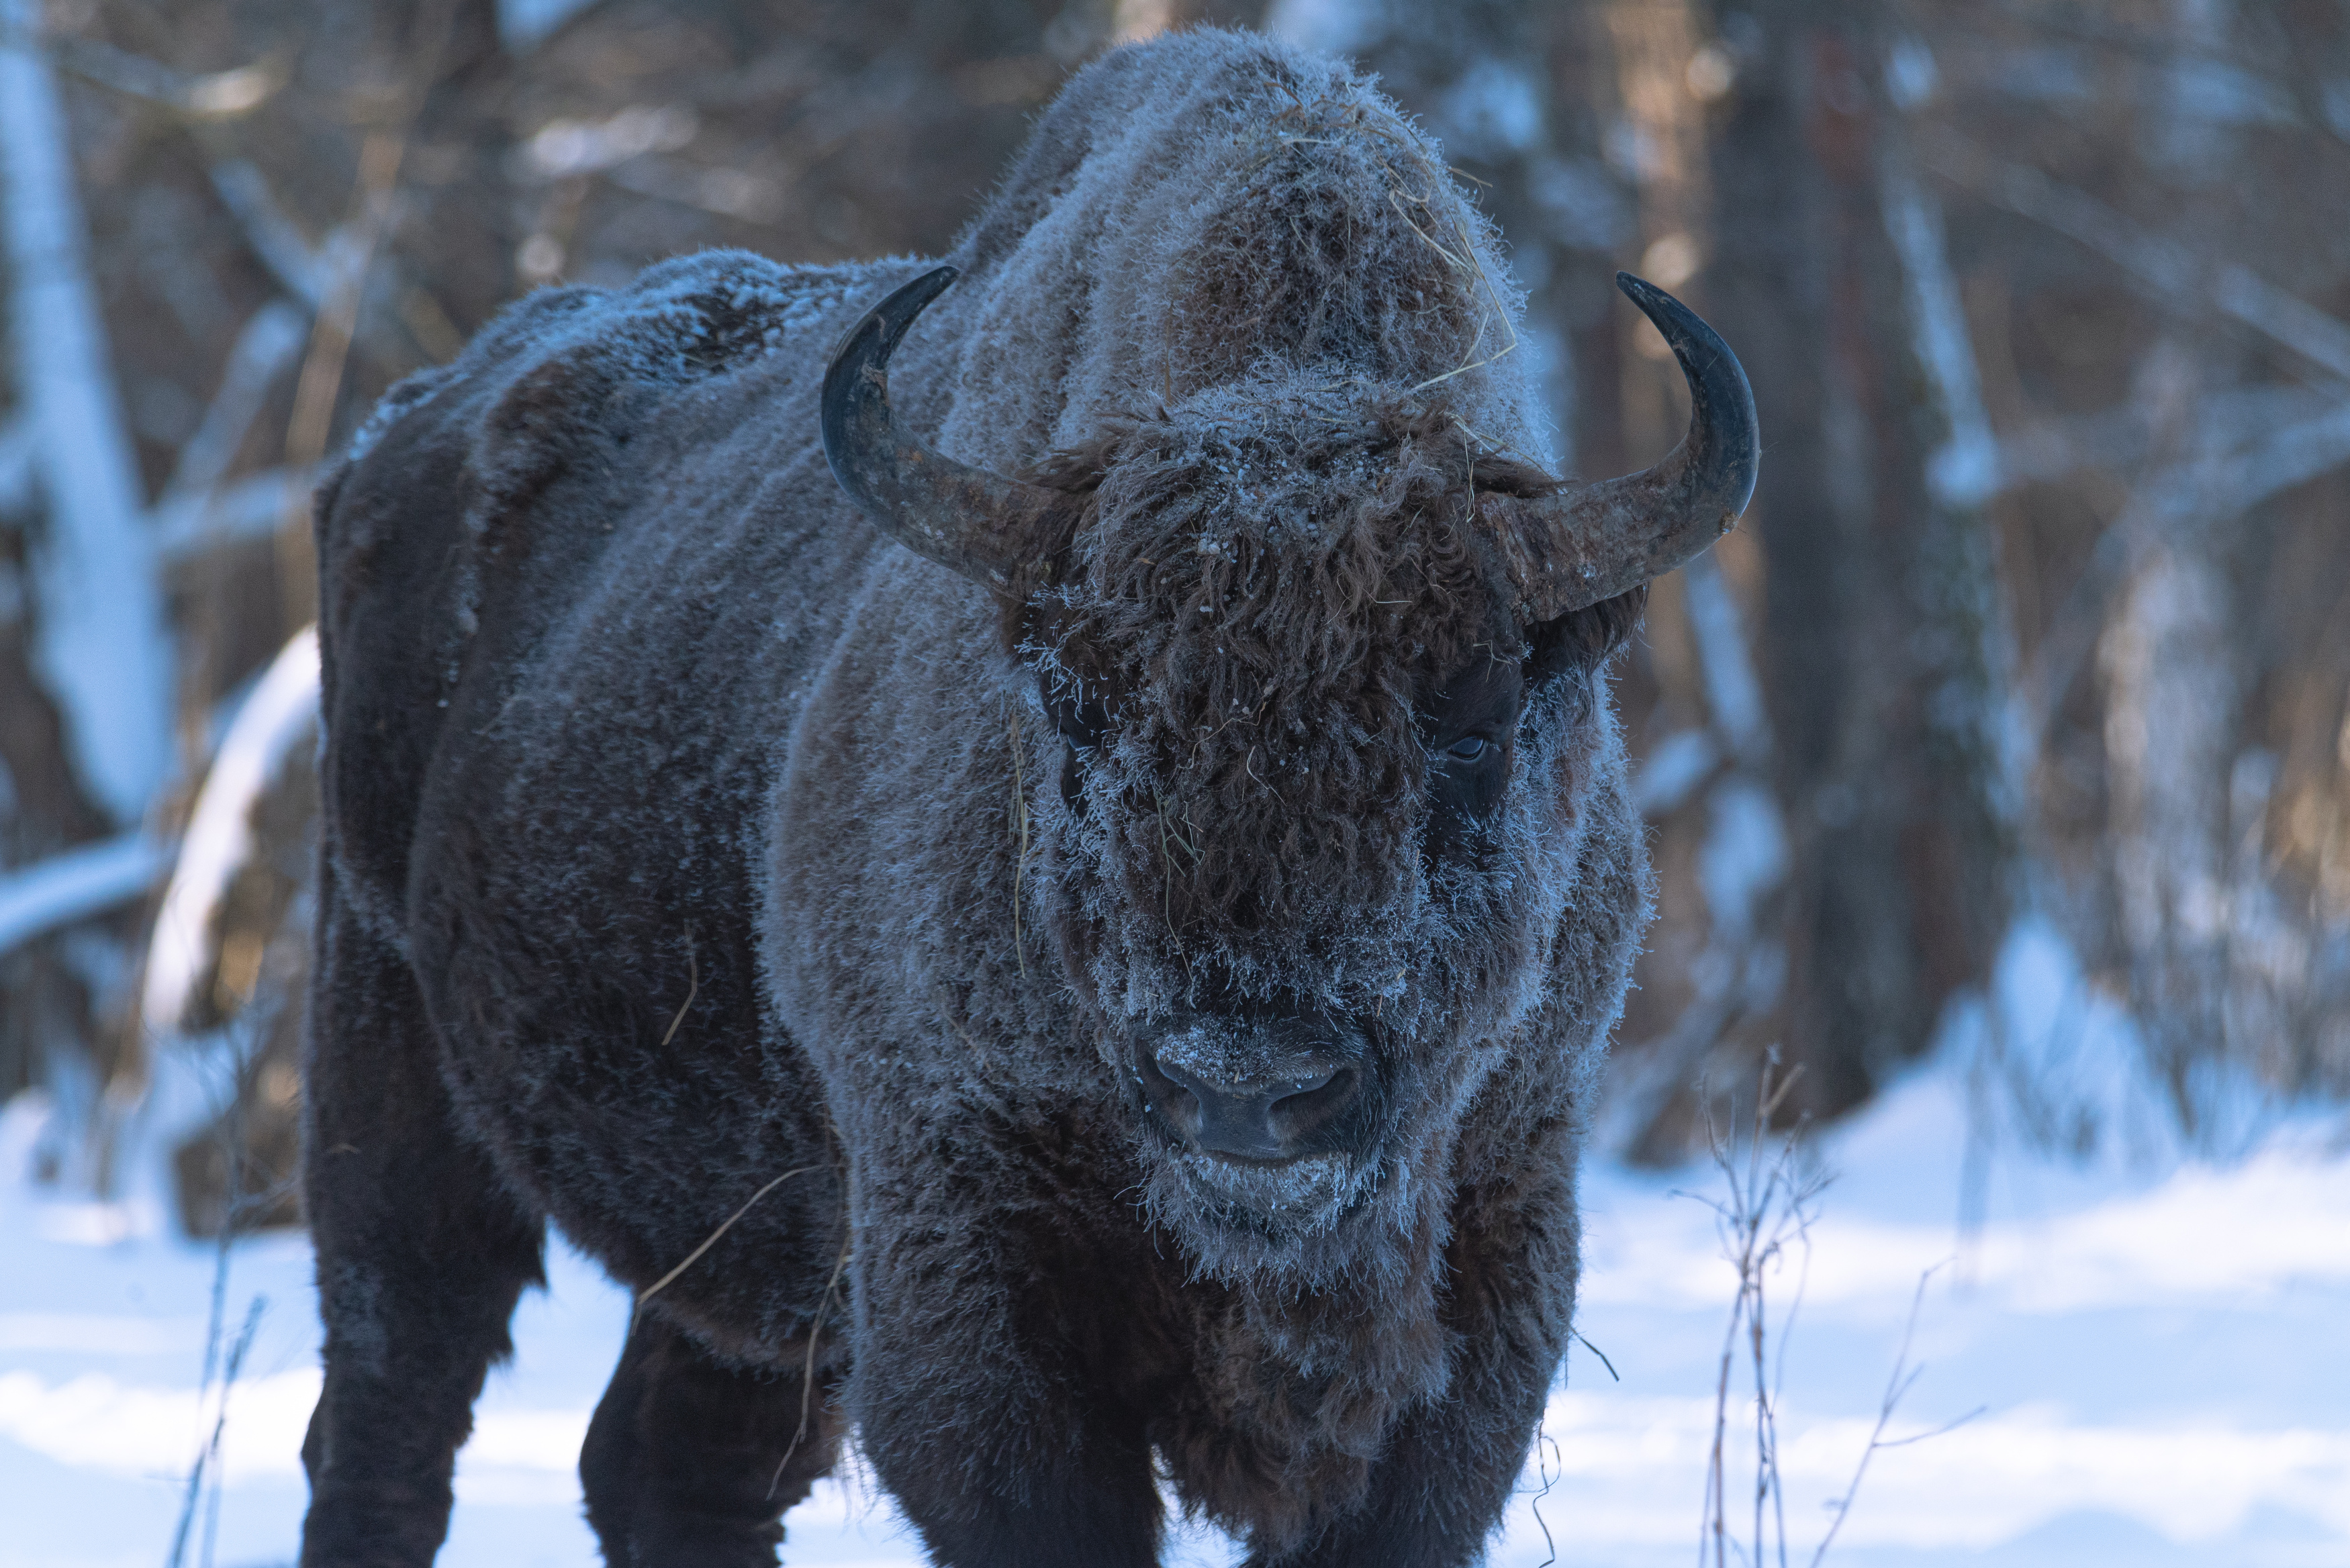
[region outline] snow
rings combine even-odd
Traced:
[[[1678,809],[1711,774],[1721,758],[1708,731],[1689,727],[1672,733],[1653,746],[1632,781],[1633,802],[1647,820],[1656,821]]]
[[[1980,374],[1956,278],[1951,269],[1939,207],[1898,160],[1888,155],[1881,161],[1880,192],[1887,231],[1901,260],[1917,356],[1934,389],[1935,400],[1950,428],[1947,442],[1929,458],[1927,474],[1929,491],[1944,507],[1976,507],[2002,488],[1998,467],[1999,449],[1982,398]]]
[[[1541,140],[1544,126],[1543,95],[1538,80],[1517,64],[1486,57],[1474,59],[1461,76],[1437,98],[1436,116],[1444,144],[1457,156],[1494,161],[1528,151]]]
[[[2027,922],[2007,944],[1990,999],[1952,1009],[1934,1055],[1858,1118],[1815,1140],[1814,1156],[1835,1172],[1804,1241],[1769,1287],[1791,1560],[1808,1561],[1866,1447],[1926,1270],[1910,1360],[1922,1368],[1885,1432],[1897,1442],[1980,1411],[1952,1430],[1876,1453],[1828,1559],[1847,1568],[2017,1568],[2114,1563],[2305,1568],[2350,1561],[2350,1359],[2338,1352],[2350,1305],[2350,1133],[2334,1112],[2257,1113],[2246,1096],[2226,1158],[2199,1154],[2164,1132],[2158,1090],[2133,1079],[2137,1043],[2124,1013],[2097,995],[2050,928]],[[93,1205],[68,1202],[24,1175],[48,1107],[36,1091],[0,1110],[0,1568],[94,1568],[162,1560],[212,1405],[199,1396],[214,1254]],[[1710,1167],[1658,1174],[1596,1162],[1586,1170],[1587,1256],[1580,1327],[1622,1378],[1579,1345],[1544,1416],[1544,1440],[1491,1560],[1500,1568],[1540,1568],[1556,1541],[1561,1563],[1686,1564],[1697,1543],[1716,1377],[1735,1277],[1719,1251]],[[627,1296],[559,1243],[517,1316],[515,1362],[494,1373],[460,1470],[447,1564],[588,1564],[596,1558],[577,1503],[576,1451],[629,1314]],[[297,1449],[317,1386],[315,1307],[304,1241],[281,1234],[240,1244],[227,1278],[226,1319],[265,1297],[258,1334],[228,1407],[217,1563],[249,1566],[292,1560],[304,1496]],[[909,1533],[867,1473],[853,1464],[791,1516],[786,1562],[877,1568],[920,1562]],[[1751,1478],[1751,1407],[1732,1394],[1728,1471],[1734,1526]],[[2100,1139],[2081,1160],[2043,1154],[2021,1131],[2030,1116]],[[1170,1549],[1186,1565],[1233,1562],[1231,1543],[1194,1531]],[[2022,1109],[2006,1085],[2020,1075],[2044,1092]]]
[[[36,936],[126,901],[153,884],[172,861],[172,846],[138,830],[60,853],[0,877],[0,954]]]
[[[1706,552],[1685,565],[1680,575],[1685,606],[1699,658],[1709,708],[1721,732],[1737,755],[1753,766],[1766,763],[1773,744],[1767,711],[1738,607],[1714,555]]]

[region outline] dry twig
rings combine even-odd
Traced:
[[[1727,1449],[1731,1389],[1742,1333],[1753,1377],[1756,1447],[1750,1563],[1759,1568],[1763,1559],[1768,1509],[1780,1562],[1785,1562],[1785,1526],[1777,1451],[1779,1370],[1770,1359],[1765,1282],[1793,1244],[1807,1250],[1814,1201],[1829,1179],[1804,1159],[1800,1133],[1774,1139],[1771,1123],[1801,1075],[1801,1068],[1779,1077],[1776,1049],[1767,1058],[1757,1085],[1753,1120],[1742,1161],[1736,1141],[1708,1128],[1713,1158],[1730,1187],[1727,1199],[1703,1199],[1716,1212],[1725,1256],[1738,1271],[1739,1287],[1720,1361],[1700,1542],[1700,1565],[1710,1538],[1715,1568],[1727,1568],[1731,1543],[1727,1521]],[[1788,1316],[1800,1302],[1800,1287]]]
[[[659,1280],[638,1294],[632,1311],[632,1330],[634,1317],[650,1299],[672,1282],[705,1253],[759,1201],[787,1179],[823,1168],[816,1164],[790,1169],[765,1184],[722,1223],[677,1265]]]
[[[1939,1263],[1921,1272],[1905,1327],[1901,1346],[1881,1402],[1877,1420],[1846,1493],[1830,1504],[1835,1517],[1811,1561],[1811,1568],[1818,1568],[1847,1515],[1874,1454],[1880,1449],[1906,1446],[1944,1434],[1984,1413],[1981,1407],[1939,1427],[1899,1439],[1885,1440],[1883,1434],[1898,1405],[1924,1369],[1908,1366],[1909,1353],[1925,1292],[1932,1276],[1946,1264]]]

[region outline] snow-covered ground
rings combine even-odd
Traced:
[[[1793,1331],[1780,1334],[1804,1251],[1772,1281],[1773,1355],[1783,1345],[1781,1456],[1791,1562],[1807,1563],[1867,1443],[1923,1272],[1938,1264],[1918,1314],[1912,1361],[1923,1368],[1884,1433],[1894,1441],[1981,1411],[1941,1436],[1877,1451],[1828,1560],[1849,1568],[2055,1567],[2341,1568],[2350,1544],[2350,1163],[2338,1117],[2281,1118],[2224,1162],[2184,1158],[2152,1138],[2082,1166],[2032,1154],[1988,1106],[1978,1020],[1959,1018],[1934,1059],[1815,1150],[1837,1176],[1818,1201]],[[214,1272],[213,1253],[159,1235],[151,1197],[108,1207],[57,1201],[22,1177],[45,1108],[27,1095],[0,1122],[0,1568],[159,1568],[170,1552],[192,1459],[213,1418],[198,1397]],[[1697,1549],[1715,1383],[1734,1284],[1708,1207],[1675,1189],[1720,1194],[1721,1178],[1704,1167],[1661,1178],[1600,1165],[1587,1171],[1588,1251],[1581,1327],[1621,1379],[1579,1345],[1546,1416],[1543,1477],[1531,1472],[1492,1562],[1516,1568],[1560,1564],[1687,1564]],[[577,1505],[574,1455],[626,1320],[626,1299],[577,1254],[556,1249],[549,1290],[525,1301],[514,1365],[494,1374],[462,1467],[447,1563],[510,1568],[596,1561]],[[224,1296],[230,1331],[265,1302],[226,1414],[216,1525],[199,1514],[186,1559],[235,1568],[292,1560],[304,1496],[296,1450],[317,1384],[314,1308],[304,1242],[280,1236],[237,1248]],[[877,1567],[920,1561],[888,1502],[857,1476],[825,1487],[788,1521],[787,1562]],[[2092,1088],[2123,1070],[2094,1016],[2066,1035],[2073,1060],[2034,1065]],[[1732,1523],[1751,1520],[1752,1451],[1731,1442]],[[1186,1565],[1232,1562],[1229,1542],[1193,1533],[1173,1553]],[[2011,990],[2039,962],[2027,942],[2009,955]],[[2109,1092],[2101,1108],[2109,1129],[2127,1118]],[[1732,1398],[1733,1432],[1752,1408]]]

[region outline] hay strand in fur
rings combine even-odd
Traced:
[[[785,1172],[764,1186],[714,1230],[683,1260],[658,1281],[638,1294],[631,1318],[654,1296],[672,1282],[705,1253],[759,1201],[786,1180],[823,1168],[816,1165],[807,1165]]]

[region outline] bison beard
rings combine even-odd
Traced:
[[[614,1563],[770,1563],[785,1511],[855,1435],[942,1564],[1118,1565],[1156,1560],[1161,1489],[1243,1538],[1257,1566],[1467,1563],[1498,1520],[1567,1339],[1575,1278],[1575,1163],[1596,1069],[1648,908],[1647,869],[1600,669],[1665,571],[1734,518],[1753,473],[1752,402],[1720,341],[1670,300],[1628,285],[1690,369],[1698,412],[1669,462],[1603,486],[1557,484],[1522,366],[1491,234],[1443,175],[1438,151],[1345,67],[1253,37],[1201,32],[1112,54],[1075,78],[951,260],[797,270],[720,253],[657,266],[625,291],[546,290],[511,309],[454,364],[397,388],[320,493],[326,824],[305,1132],[328,1372],[309,1436],[305,1563],[425,1563],[446,1531],[452,1457],[550,1219],[641,1297],[581,1461],[590,1520]]]

